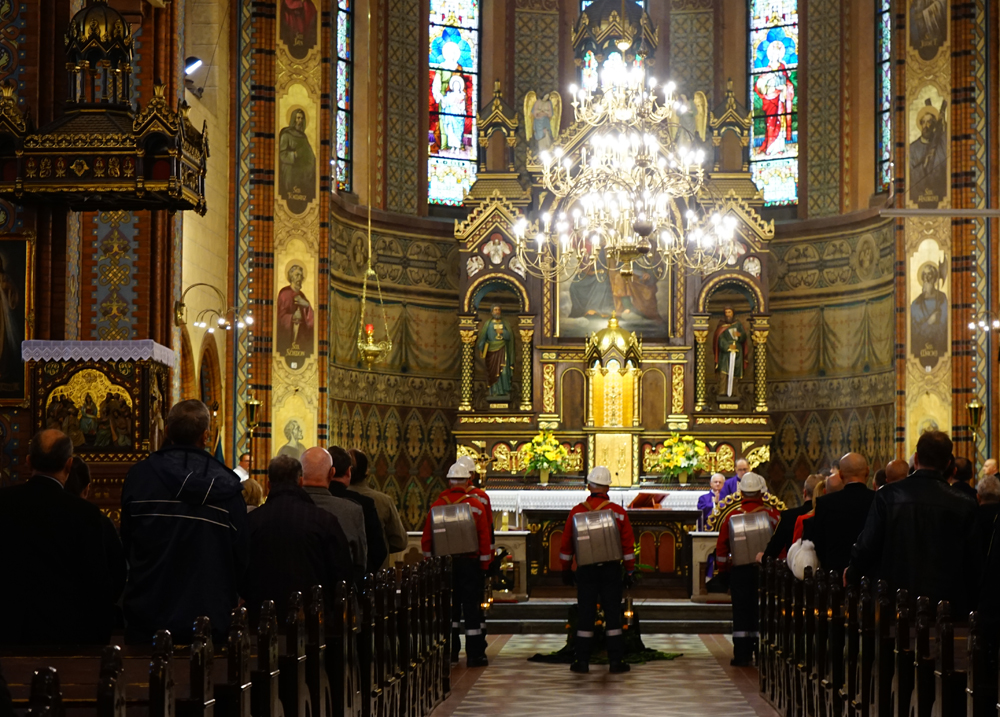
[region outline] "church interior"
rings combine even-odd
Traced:
[[[842,693],[779,666],[802,646],[782,632],[783,573],[762,569],[760,674],[732,666],[730,598],[707,589],[721,517],[698,506],[715,472],[730,478],[741,461],[766,480],[765,502],[778,510],[800,506],[807,477],[829,474],[848,453],[864,455],[871,473],[914,455],[921,434],[942,430],[977,472],[997,453],[1000,307],[996,234],[1000,231],[1000,2],[994,0],[187,0],[8,0],[0,12],[0,487],[29,478],[28,440],[44,428],[64,431],[93,475],[88,499],[117,525],[122,519],[122,485],[129,468],[165,445],[169,409],[196,398],[211,410],[210,453],[230,468],[248,456],[248,472],[268,496],[268,463],[319,445],[365,452],[370,486],[392,499],[409,540],[389,561],[424,630],[390,666],[352,672],[348,635],[370,630],[364,609],[326,642],[335,699],[319,713],[363,715],[608,714],[762,715],[821,714],[883,714],[833,665]],[[636,666],[631,674],[582,680],[527,657],[560,649],[575,592],[561,580],[560,541],[597,465],[609,468],[612,500],[629,510],[640,576],[624,613],[643,617],[646,648],[679,657]],[[420,530],[462,456],[491,502],[498,564],[488,600],[490,668],[448,663],[444,567],[421,567]],[[98,680],[71,672],[63,677],[63,701],[116,714],[160,707],[145,653],[124,651],[128,700],[91,705],[71,683]],[[0,648],[17,715],[35,698],[31,672],[45,661]],[[216,710],[278,716],[253,690],[219,693]],[[388,572],[373,578],[375,639],[397,591]],[[195,653],[174,656],[179,713]],[[266,652],[254,626],[253,663]]]

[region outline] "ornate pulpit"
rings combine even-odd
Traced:
[[[90,499],[117,522],[120,517],[120,499],[122,482],[129,468],[163,443],[171,373],[175,358],[173,351],[150,340],[134,341],[24,341],[21,355],[28,365],[30,385],[33,432],[47,428],[62,429],[73,441],[76,454],[89,464],[92,476]]]

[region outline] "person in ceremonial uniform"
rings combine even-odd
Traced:
[[[734,656],[730,663],[734,666],[751,666],[758,637],[758,611],[757,594],[758,580],[757,565],[752,558],[749,564],[733,565],[731,554],[731,520],[738,515],[763,511],[769,515],[772,531],[780,516],[777,509],[764,503],[763,496],[766,486],[764,477],[752,472],[746,472],[740,480],[739,489],[742,495],[741,505],[730,513],[720,528],[716,551],[716,566],[720,573],[729,572],[733,614],[733,630]]]
[[[574,537],[574,516],[582,512],[608,510],[613,512],[620,538],[625,570],[624,582],[620,560],[577,566],[576,577],[578,603],[576,645],[576,660],[571,666],[572,672],[589,673],[589,663],[597,605],[604,606],[607,648],[611,673],[622,673],[630,671],[630,666],[624,662],[624,642],[621,607],[624,587],[632,585],[635,566],[634,535],[627,513],[621,506],[610,501],[608,494],[611,478],[609,468],[597,465],[588,475],[587,484],[590,496],[571,510],[564,528],[560,551],[564,580],[568,585],[573,583],[572,564],[575,552]]]
[[[463,616],[465,623],[467,667],[484,667],[488,665],[484,629],[485,617],[481,608],[485,576],[491,564],[490,531],[485,506],[476,496],[468,491],[471,483],[472,473],[465,463],[455,463],[448,471],[449,487],[431,504],[430,508],[459,503],[468,503],[475,519],[479,547],[476,553],[453,556],[452,584],[453,592],[452,626],[453,630],[452,662],[458,662],[459,644],[459,618]],[[431,515],[429,511],[425,521],[421,543],[424,556],[431,557],[433,544],[431,525]]]

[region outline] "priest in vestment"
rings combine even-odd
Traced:
[[[495,305],[491,308],[491,317],[484,325],[480,331],[477,343],[477,349],[484,358],[487,370],[487,383],[489,387],[489,395],[493,397],[509,397],[511,392],[512,368],[514,357],[514,336],[509,324],[503,317],[499,306]]]

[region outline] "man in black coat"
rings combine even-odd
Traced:
[[[373,573],[378,572],[388,555],[388,551],[384,537],[381,520],[374,500],[349,489],[353,467],[353,461],[349,453],[341,447],[333,446],[328,449],[332,460],[330,492],[334,497],[348,499],[361,506],[363,512],[367,545],[366,572]]]
[[[257,623],[262,600],[273,600],[277,606],[279,622],[283,622],[289,595],[295,590],[306,596],[313,585],[323,585],[328,595],[335,585],[341,581],[351,584],[353,580],[351,554],[347,539],[336,516],[314,504],[312,498],[303,488],[303,474],[300,462],[289,456],[278,456],[272,460],[268,468],[270,490],[266,503],[248,516],[251,541],[247,585],[244,595],[251,624]]]
[[[838,575],[842,574],[850,562],[851,551],[866,522],[875,493],[867,487],[869,468],[866,458],[858,453],[848,453],[840,459],[840,479],[843,486],[835,492],[828,492],[822,501],[817,502],[814,517],[804,523],[803,539],[813,541],[822,569],[836,571]]]
[[[239,477],[205,450],[211,438],[209,409],[199,400],[186,400],[171,407],[166,424],[167,445],[129,469],[122,491],[121,533],[129,564],[129,577],[124,596],[127,643],[148,643],[159,628],[170,629],[176,644],[189,644],[195,617],[208,616],[216,641],[226,639],[232,610],[237,606],[249,554],[249,535],[246,509]]]
[[[954,466],[952,474],[947,477],[947,482],[950,487],[958,493],[967,497],[971,500],[978,501],[977,491],[970,483],[973,477],[973,468],[971,463],[967,458],[959,457],[954,460]]]
[[[970,607],[970,592],[979,574],[972,537],[976,511],[975,503],[958,494],[946,484],[945,477],[953,468],[952,440],[943,432],[927,431],[918,439],[915,457],[915,471],[904,480],[888,484],[876,493],[863,530],[854,546],[845,579],[855,584],[863,577],[886,580],[893,596],[900,587],[907,589],[911,597],[926,596],[934,606],[941,600],[950,600],[952,616],[966,615]]]
[[[2,564],[4,587],[0,592],[0,645],[81,644],[108,644],[113,626],[114,608],[125,584],[126,566],[122,546],[113,524],[92,504],[63,489],[73,463],[73,442],[59,430],[49,429],[40,432],[30,440],[28,460],[33,475],[25,483],[0,490],[0,543],[6,547]]]
[[[807,477],[803,486],[802,505],[781,512],[778,524],[765,550],[758,558],[758,563],[769,557],[776,559],[783,558],[793,541],[794,529],[796,522],[799,517],[808,513],[812,510],[812,499],[815,486],[824,479],[822,475],[814,474]]]

